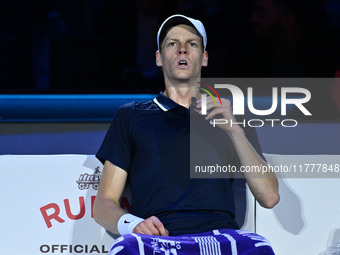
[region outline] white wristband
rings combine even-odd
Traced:
[[[145,220],[143,219],[138,217],[128,213],[129,214],[126,214],[122,215],[118,221],[117,225],[118,231],[121,235],[129,234],[133,233],[134,228],[141,222]]]

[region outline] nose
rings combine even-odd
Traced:
[[[186,44],[181,44],[179,47],[178,51],[178,55],[188,55],[188,51],[186,47]]]

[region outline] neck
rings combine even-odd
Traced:
[[[175,85],[171,84],[166,84],[164,95],[168,97],[175,102],[187,108],[189,108],[191,103],[191,97],[194,97],[198,98],[198,91],[197,86],[194,87],[189,84],[191,83],[180,83]]]

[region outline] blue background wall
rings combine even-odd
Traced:
[[[136,94],[134,95],[9,95],[0,95],[0,154],[95,154],[99,147],[114,115],[120,105],[128,102],[150,100],[155,95]],[[302,123],[294,128],[287,128],[277,125],[273,127],[267,125],[257,129],[263,152],[278,154],[340,154],[340,123],[333,123]]]

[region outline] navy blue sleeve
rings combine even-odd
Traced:
[[[134,103],[129,103],[131,104],[126,104],[120,107],[116,114],[106,135],[99,150],[95,156],[104,164],[106,160],[128,172],[130,165],[133,152],[133,142],[131,129],[133,120]]]

